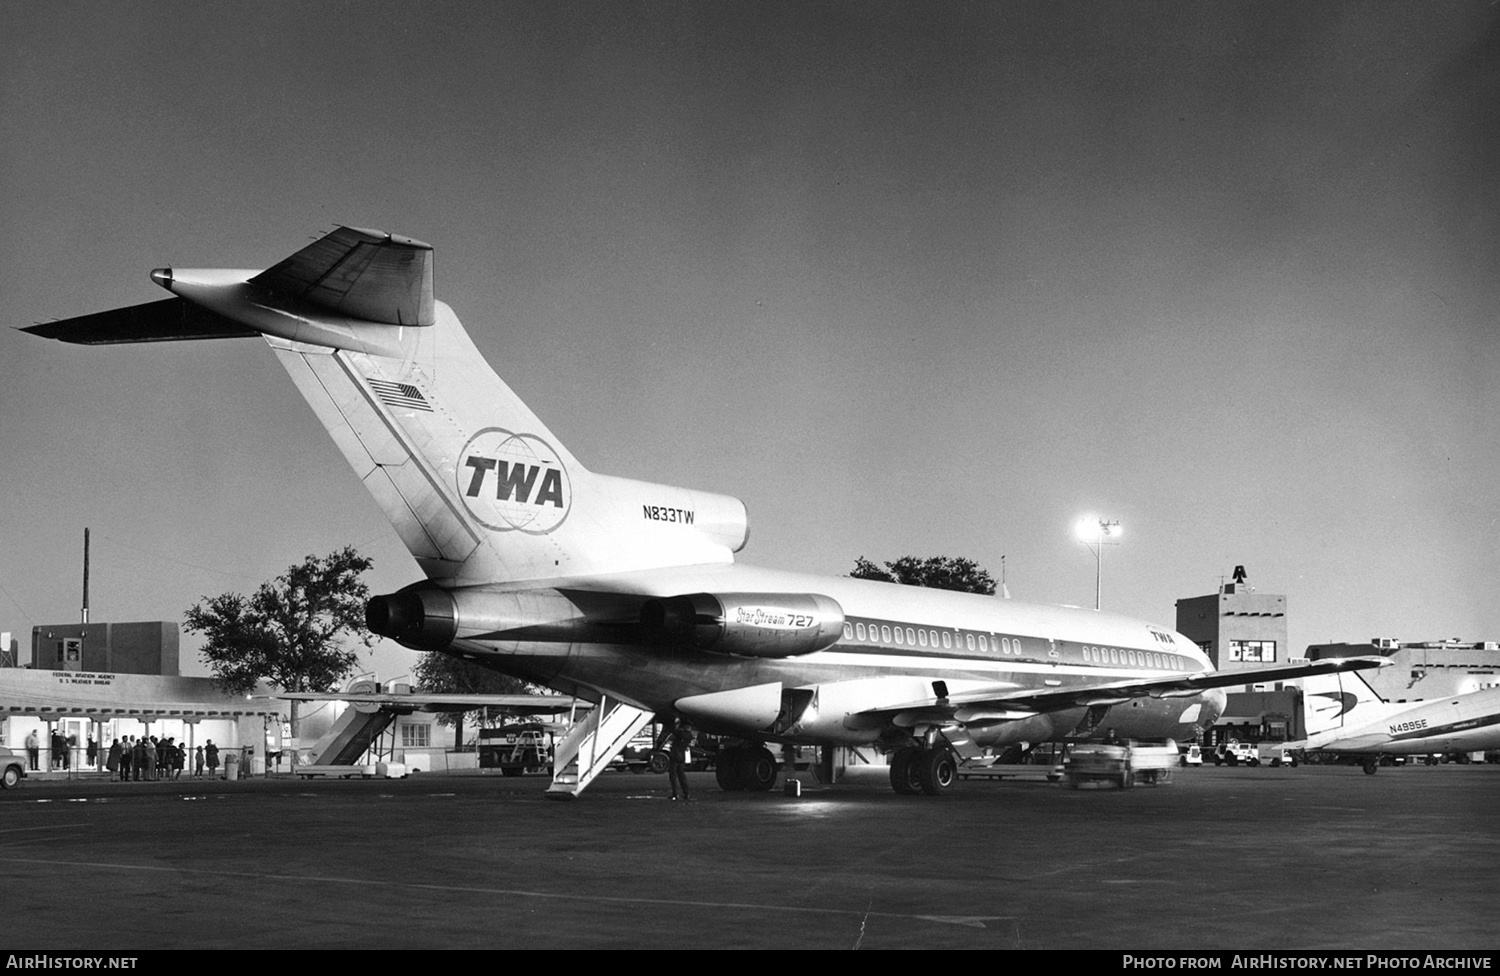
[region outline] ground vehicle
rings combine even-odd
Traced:
[[[0,746],[0,788],[9,788],[17,786],[20,780],[26,776],[26,766],[25,757],[21,751]]]
[[[543,723],[523,723],[479,731],[479,764],[482,769],[499,769],[505,776],[519,776],[527,772],[545,772],[551,768],[553,749],[553,733],[551,727]]]
[[[1171,782],[1173,764],[1178,763],[1179,753],[1175,743],[1151,744],[1130,742],[1113,744],[1107,743],[1077,745],[1072,750],[1063,776],[1069,788],[1078,789],[1084,782],[1103,782],[1116,784],[1123,788],[1130,788],[1137,782],[1152,784]]]
[[[1233,766],[1241,764],[1256,766],[1260,765],[1260,759],[1255,745],[1250,743],[1241,743],[1236,740],[1230,740],[1217,746],[1213,755],[1213,761],[1216,766],[1227,764]]]
[[[1202,750],[1199,744],[1194,743],[1189,745],[1182,750],[1179,757],[1179,765],[1183,767],[1192,766],[1201,766],[1203,761]]]
[[[1284,744],[1285,743],[1262,743],[1257,746],[1257,752],[1258,762],[1273,767],[1287,766],[1294,767],[1298,765],[1298,760],[1295,752]]]

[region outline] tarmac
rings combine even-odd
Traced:
[[[0,794],[0,876],[5,879],[3,942],[18,950],[591,948],[862,949],[1485,950],[1500,944],[1500,765],[1385,768],[1372,777],[1355,767],[1181,769],[1169,785],[1069,790],[1047,782],[1040,767],[1018,767],[1015,779],[962,781],[943,798],[898,796],[874,768],[827,787],[802,774],[803,795],[720,793],[711,774],[691,774],[692,800],[670,802],[666,776],[609,772],[576,801],[544,800],[545,778],[422,773],[400,780],[302,780],[290,777],[138,783],[30,779]]]

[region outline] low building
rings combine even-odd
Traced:
[[[46,625],[33,628],[31,667],[0,667],[0,744],[22,749],[35,736],[40,774],[104,770],[112,742],[129,737],[170,738],[186,747],[188,754],[211,741],[223,752],[239,752],[251,772],[263,768],[268,739],[279,741],[284,705],[278,701],[226,695],[208,678],[179,675],[179,636],[176,622],[156,621],[117,624],[101,623]]]
[[[1500,686],[1500,642],[1490,641],[1466,642],[1455,639],[1434,641],[1404,642],[1390,638],[1376,638],[1364,643],[1331,643],[1308,645],[1307,656],[1311,659],[1380,655],[1391,660],[1393,666],[1360,672],[1380,696],[1394,702],[1417,701],[1456,696]]]

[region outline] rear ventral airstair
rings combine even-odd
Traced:
[[[580,794],[620,753],[635,735],[653,720],[654,714],[604,695],[597,706],[576,722],[554,751],[554,777],[545,794],[549,798],[570,799]]]

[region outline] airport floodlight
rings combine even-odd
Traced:
[[[1086,545],[1096,556],[1096,610],[1101,609],[1102,601],[1102,554],[1104,545],[1116,545],[1122,534],[1122,528],[1119,519],[1112,520],[1088,516],[1079,520],[1075,527],[1075,532],[1080,542]]]

